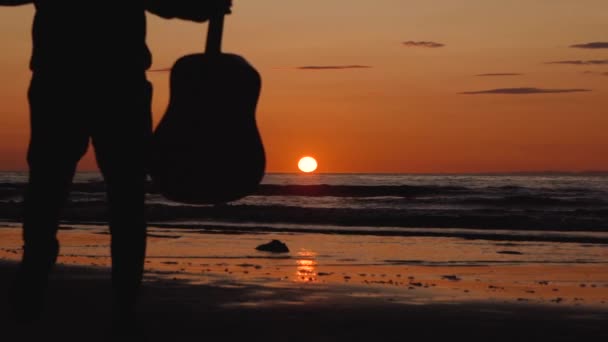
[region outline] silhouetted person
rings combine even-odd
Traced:
[[[57,238],[58,222],[67,199],[78,162],[85,153],[91,139],[98,165],[106,185],[111,237],[112,285],[116,318],[127,321],[132,318],[142,277],[146,246],[145,191],[147,148],[152,131],[151,107],[152,87],[144,73],[151,66],[151,56],[146,44],[146,10],[165,18],[177,18],[204,23],[212,14],[228,12],[231,0],[154,0],[132,1],[116,0],[94,1],[42,0],[0,0],[0,5],[34,4],[36,9],[32,32],[33,48],[30,64],[32,76],[28,92],[31,132],[27,155],[29,182],[25,195],[23,229],[24,251],[16,281],[15,308],[23,318],[34,317],[41,312],[49,274],[60,250]]]

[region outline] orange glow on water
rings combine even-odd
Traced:
[[[312,282],[317,280],[317,273],[316,266],[317,268],[317,263],[315,259],[316,253],[309,251],[299,251],[298,254],[299,259],[296,261],[297,265],[296,277],[297,281],[306,282]]]

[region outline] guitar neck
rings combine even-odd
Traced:
[[[206,54],[221,54],[222,42],[224,25],[224,21],[225,15],[223,14],[210,18],[209,23],[206,46]]]

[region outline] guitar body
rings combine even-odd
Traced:
[[[150,173],[153,182],[161,195],[176,202],[196,204],[218,204],[236,200],[255,192],[264,175],[266,163],[264,147],[256,122],[256,111],[261,89],[261,76],[242,56],[222,53],[201,53],[182,56],[173,66],[170,77],[170,100],[166,112],[153,133]]]

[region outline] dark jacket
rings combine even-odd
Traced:
[[[34,71],[60,71],[64,74],[71,72],[79,73],[95,71],[106,73],[123,70],[147,70],[152,63],[151,55],[146,43],[146,10],[165,18],[178,18],[187,20],[204,21],[212,10],[214,0],[108,0],[100,1],[88,0],[84,1],[62,0],[0,0],[0,5],[19,5],[33,3],[36,9],[32,32],[32,54],[29,67]],[[143,48],[143,67],[139,52]]]

